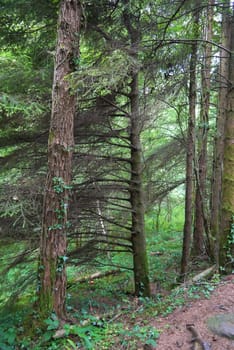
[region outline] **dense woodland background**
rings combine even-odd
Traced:
[[[209,266],[216,274],[233,273],[234,213],[234,88],[234,16],[233,2],[225,0],[170,1],[104,0],[93,1],[49,0],[2,0],[0,4],[0,42],[0,184],[1,316],[6,326],[1,328],[0,349],[77,349],[75,336],[86,349],[110,349],[93,329],[70,329],[72,337],[53,339],[54,331],[65,324],[83,319],[95,297],[88,294],[88,290],[95,290],[98,296],[112,296],[120,303],[134,295],[156,305],[163,290],[168,291]],[[10,325],[9,315],[16,320]],[[88,316],[89,323],[94,320],[94,316]],[[30,308],[34,313],[29,315],[26,311]],[[23,328],[19,332],[18,320]]]

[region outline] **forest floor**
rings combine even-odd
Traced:
[[[202,298],[194,301],[190,301],[179,307],[165,317],[157,317],[151,321],[152,326],[160,330],[160,336],[157,341],[157,346],[150,349],[165,350],[174,350],[178,349],[187,350],[199,349],[203,350],[229,350],[234,349],[234,341],[211,332],[207,325],[207,320],[212,316],[219,314],[234,314],[234,274],[225,278],[214,290],[210,295],[209,298]],[[192,334],[187,328],[188,324],[192,324],[207,347],[200,347],[191,341],[192,339]],[[232,326],[234,330],[234,324]]]
[[[109,334],[112,337],[105,340],[109,347],[93,347],[93,349],[158,350],[234,350],[234,275],[230,275],[220,279],[207,280],[201,280],[196,283],[189,285],[182,286],[170,291],[158,288],[152,284],[153,294],[152,299],[136,298],[132,295],[127,296],[121,301],[113,296],[113,291],[108,297],[106,294],[101,297],[101,291],[96,288],[104,285],[103,279],[93,281],[83,302],[86,304],[88,299],[90,302],[90,312],[94,315],[103,315],[104,319],[107,315],[106,322],[112,327]],[[212,332],[209,328],[207,323],[210,318],[219,315],[232,316],[231,321],[224,322],[225,331],[232,334],[232,339],[230,339]],[[110,310],[116,303],[120,306],[115,310],[110,318],[104,309]],[[194,338],[194,334],[188,329],[188,325],[192,326],[193,331],[197,333]],[[82,309],[82,305],[77,304],[78,309]],[[118,326],[122,324],[122,329],[120,332]],[[191,341],[196,337],[198,341]],[[155,345],[151,342],[154,338]]]

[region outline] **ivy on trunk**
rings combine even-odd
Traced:
[[[66,255],[67,243],[66,234],[69,224],[67,217],[72,169],[72,156],[74,143],[73,128],[73,123],[76,106],[76,96],[71,91],[68,80],[66,78],[75,68],[75,63],[78,59],[79,55],[78,39],[80,18],[80,5],[78,0],[62,0],[60,6],[60,10],[58,22],[56,57],[52,95],[52,109],[51,120],[48,144],[48,169],[45,189],[43,209],[43,221],[40,247],[39,272],[38,301],[39,311],[41,318],[46,317],[54,311],[59,320],[66,319],[65,299],[66,295]]]

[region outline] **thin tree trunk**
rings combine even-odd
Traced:
[[[74,63],[79,54],[78,49],[78,41],[80,14],[79,0],[62,0],[60,6],[58,25],[56,56],[52,94],[52,108],[51,121],[48,144],[48,169],[44,199],[42,232],[40,246],[38,298],[39,312],[42,318],[47,317],[53,310],[60,321],[66,318],[65,300],[66,292],[66,252],[67,246],[66,233],[68,225],[67,214],[69,202],[69,189],[71,181],[72,165],[72,156],[74,143],[73,130],[73,122],[76,105],[76,97],[72,94],[69,86],[69,82],[65,79],[74,69]]]
[[[233,261],[234,247],[234,208],[234,3],[233,6],[232,18],[230,14],[229,26],[230,48],[231,53],[229,61],[229,86],[227,100],[228,98],[227,111],[227,117],[225,125],[224,142],[224,157],[223,166],[222,189],[222,201],[221,218],[220,241],[220,253],[219,257],[221,266],[225,269],[225,272],[232,273],[234,265]]]
[[[219,98],[218,111],[216,123],[216,131],[213,160],[213,171],[211,189],[211,210],[210,227],[212,238],[211,242],[214,259],[219,268],[220,235],[221,208],[222,184],[223,161],[224,147],[224,128],[226,119],[227,107],[229,64],[229,58],[230,54],[225,49],[221,49],[220,51],[219,86]],[[224,4],[222,23],[222,46],[227,49],[230,49],[229,24],[229,0],[227,0]]]
[[[193,254],[196,256],[201,255],[205,253],[209,253],[209,239],[207,218],[206,211],[206,189],[207,167],[207,145],[209,125],[210,90],[210,83],[211,61],[212,47],[209,43],[212,39],[213,4],[215,0],[211,0],[208,5],[207,10],[207,25],[205,31],[205,40],[207,40],[204,51],[204,60],[201,73],[201,105],[200,120],[198,140],[198,162],[196,168],[196,184],[195,207],[194,225],[193,242]],[[206,241],[204,235],[205,231],[206,233]]]
[[[185,278],[188,268],[190,256],[191,241],[193,221],[193,180],[194,171],[193,164],[194,166],[195,144],[195,130],[196,108],[196,76],[197,54],[197,44],[194,44],[191,49],[190,70],[189,93],[189,115],[187,136],[186,171],[186,183],[185,206],[185,218],[183,240],[182,256],[181,265],[181,279]],[[199,18],[199,14],[197,11],[194,15],[194,35],[197,39],[197,34]]]
[[[140,140],[139,119],[139,107],[138,78],[136,74],[132,79],[131,88],[131,130],[130,134],[131,146],[131,187],[130,191],[131,199],[130,199],[133,212],[132,215],[132,235],[133,257],[135,288],[135,294],[139,296],[150,296],[150,289],[148,273],[148,264],[146,250],[146,244],[144,226],[144,205],[142,183],[142,152]]]

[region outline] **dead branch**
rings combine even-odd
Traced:
[[[67,288],[69,288],[73,285],[77,283],[84,283],[90,281],[94,281],[92,280],[97,279],[112,275],[120,274],[120,273],[124,271],[122,271],[119,269],[115,269],[113,270],[101,272],[100,271],[93,274],[92,275],[80,278],[77,279],[69,283]]]
[[[212,276],[216,271],[217,267],[218,266],[214,265],[209,268],[203,271],[195,276],[190,280],[189,281],[188,280],[186,284],[192,284],[201,280],[202,279]]]
[[[174,289],[174,293],[175,292],[181,289],[182,287],[182,289],[192,285],[205,278],[210,277],[216,272],[218,266],[214,265],[209,268],[201,272],[192,278],[188,280],[184,280],[184,282]]]
[[[203,341],[197,330],[195,328],[194,324],[187,324],[186,326],[187,330],[189,330],[192,334],[192,338],[191,342],[193,343],[191,349],[192,350],[211,350],[211,348],[209,344],[207,342]]]
[[[210,277],[216,272],[218,266],[214,265],[196,275],[190,279],[188,280],[186,280],[177,288],[186,287],[195,283],[205,278]]]

